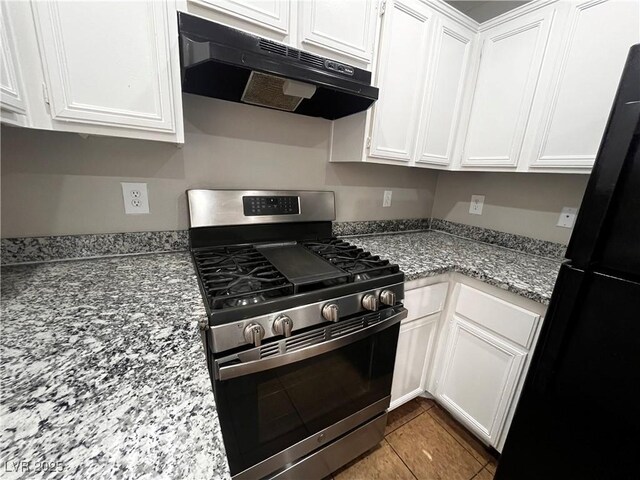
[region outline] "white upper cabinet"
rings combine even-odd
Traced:
[[[419,138],[419,149],[416,162],[421,163],[447,166],[451,163],[467,75],[471,57],[472,45],[476,36],[475,32],[444,16],[436,19],[434,35],[432,41],[433,54],[428,70],[429,77],[425,91]]]
[[[562,49],[557,61],[557,76],[544,99],[546,113],[537,132],[530,163],[531,168],[590,168],[594,162],[630,46],[640,41],[640,3],[636,0],[587,0],[573,3],[565,32]]]
[[[374,0],[349,1],[339,0],[309,0],[298,4],[299,11],[299,41],[302,48],[315,51],[319,54],[330,55],[334,53],[341,54],[358,63],[371,64],[375,37],[377,13]]]
[[[189,0],[186,9],[195,14],[209,17],[213,20],[252,32],[262,36],[266,36],[284,42],[288,42],[290,35],[290,28],[291,10],[289,0]],[[195,10],[191,10],[191,6],[195,6]]]
[[[149,0],[133,2],[88,1],[62,2],[32,2],[44,68],[50,112],[55,129],[66,129],[79,132],[119,135],[118,129],[126,129],[126,136],[182,141],[182,117],[177,115],[176,106],[181,100],[177,51],[177,24],[175,16],[170,16],[165,3]],[[56,124],[76,124],[76,126],[56,128]],[[107,127],[97,130],[91,126]]]
[[[27,106],[22,78],[21,68],[16,47],[17,40],[15,36],[15,31],[8,10],[11,3],[3,1],[0,5],[0,39],[1,43],[0,48],[0,105],[2,112],[2,121],[8,123],[18,125],[25,125],[27,122]]]
[[[517,166],[525,132],[545,52],[552,21],[555,12],[554,8],[546,8],[523,15],[482,32],[479,39],[482,45],[479,68],[476,80],[462,160],[462,167],[513,167]]]
[[[419,1],[397,0],[386,4],[380,43],[377,82],[380,92],[379,100],[373,106],[373,121],[369,152],[370,156],[394,161],[411,162],[415,152],[422,94],[425,81],[424,66],[427,59],[432,12]]]
[[[279,0],[187,0],[182,2],[180,9],[261,36],[266,37],[315,54],[335,59],[366,69],[371,69],[377,25],[377,0],[309,0],[301,1]]]

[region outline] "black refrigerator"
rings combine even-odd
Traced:
[[[496,480],[609,480],[640,479],[640,102],[640,43],[631,48],[566,254],[567,259],[561,267],[532,361],[495,476]]]

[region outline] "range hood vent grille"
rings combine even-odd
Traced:
[[[289,48],[285,45],[279,43],[264,39],[260,39],[259,43],[259,47],[263,50],[279,55],[284,56],[289,56],[288,53]]]
[[[311,65],[316,67],[321,68],[325,65],[322,58],[305,52],[300,52],[300,58],[299,56],[300,61]]]
[[[312,66],[319,68],[324,68],[324,63],[323,58],[309,53],[298,50],[276,42],[265,39],[259,39],[259,48],[270,53],[295,59]]]

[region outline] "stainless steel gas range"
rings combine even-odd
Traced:
[[[190,246],[209,320],[201,326],[229,465],[234,480],[265,478],[278,479],[321,479],[382,441],[386,423],[400,322],[408,314],[403,307],[404,276],[397,266],[331,235],[335,213],[334,192],[279,191],[189,190]]]

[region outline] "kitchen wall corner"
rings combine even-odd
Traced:
[[[438,178],[436,193],[432,214],[433,218],[505,232],[558,243],[567,244],[573,229],[559,227],[556,225],[562,207],[579,207],[589,176],[585,175],[479,172],[441,172]],[[469,214],[470,198],[474,194],[486,196],[481,216]]]

